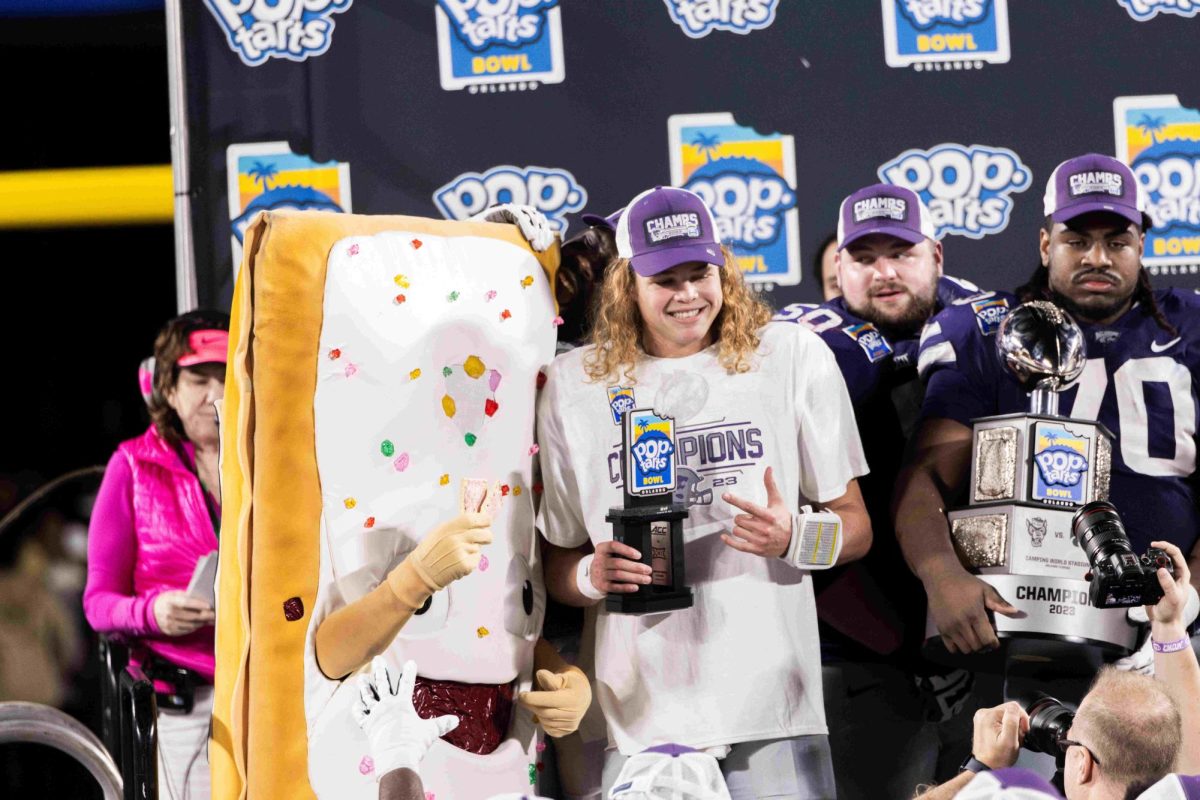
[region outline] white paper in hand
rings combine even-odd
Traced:
[[[204,600],[211,607],[215,608],[215,584],[217,568],[217,551],[212,551],[198,560],[186,593],[191,596]]]

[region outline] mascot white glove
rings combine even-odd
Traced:
[[[413,695],[417,670],[415,663],[411,660],[404,663],[397,687],[393,687],[386,662],[377,655],[372,662],[372,675],[362,675],[357,678],[359,697],[352,710],[355,720],[367,735],[377,779],[396,769],[407,768],[417,772],[421,761],[435,741],[457,727],[459,719],[452,715],[444,715],[429,720],[418,717],[413,705]]]
[[[551,247],[557,234],[544,214],[531,206],[512,204],[501,204],[490,208],[471,218],[472,221],[481,221],[516,224],[532,248],[539,253]]]

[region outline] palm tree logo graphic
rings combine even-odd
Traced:
[[[721,143],[718,134],[710,134],[698,133],[691,143],[691,146],[695,147],[699,153],[705,157],[705,164],[711,161],[719,154]]]
[[[260,184],[264,193],[271,188],[270,184],[272,179],[276,177],[278,173],[278,167],[272,162],[255,161],[247,173],[255,182]]]
[[[1159,144],[1160,141],[1157,136],[1166,126],[1164,118],[1160,116],[1151,116],[1148,114],[1143,114],[1141,118],[1135,123],[1136,127],[1151,138],[1152,146]]]

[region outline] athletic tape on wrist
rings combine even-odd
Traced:
[[[584,596],[594,600],[600,600],[606,598],[606,593],[596,588],[592,582],[589,573],[590,567],[594,559],[594,553],[585,556],[579,563],[576,573],[576,584],[578,589]]]
[[[798,569],[813,570],[828,569],[836,564],[842,548],[842,521],[836,513],[828,511],[803,511],[793,515],[792,537],[787,552],[783,555],[783,559]]]

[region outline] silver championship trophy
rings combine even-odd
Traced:
[[[1029,413],[981,418],[973,421],[973,449],[970,472],[969,507],[951,511],[948,516],[953,541],[961,562],[1025,615],[1018,619],[996,614],[994,620],[998,637],[1010,646],[1021,640],[1018,649],[1030,660],[1057,657],[1082,644],[1097,647],[1106,657],[1125,656],[1135,648],[1140,630],[1127,622],[1125,608],[1103,609],[1089,605],[1088,557],[1071,535],[1074,512],[1090,501],[1108,499],[1113,434],[1097,421],[1066,418],[1058,414],[1058,394],[1080,375],[1086,362],[1084,336],[1072,317],[1051,302],[1035,301],[1018,306],[1002,321],[995,341],[999,358],[1031,397]],[[938,632],[930,616],[927,626],[930,646],[941,647]]]

